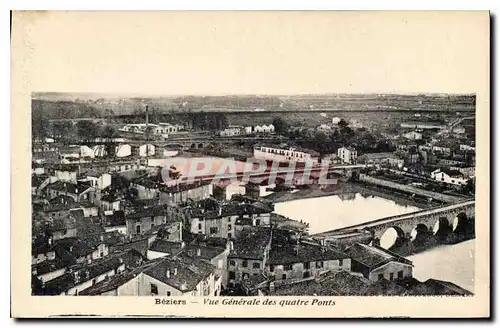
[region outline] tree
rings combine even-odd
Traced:
[[[94,140],[98,135],[99,134],[99,130],[97,126],[94,122],[87,120],[82,120],[77,123],[77,133],[80,139],[87,141]]]
[[[272,124],[273,124],[275,128],[275,132],[280,135],[283,135],[287,133],[289,129],[289,124],[284,120],[280,117],[276,117],[273,121]]]
[[[117,132],[115,128],[114,127],[110,125],[106,125],[100,132],[101,137],[105,139],[111,139],[117,136]]]
[[[56,138],[67,140],[73,133],[73,129],[74,127],[72,122],[68,121],[57,121],[59,122],[54,122],[52,125],[52,135]]]
[[[343,119],[341,119],[338,124],[338,126],[339,126],[341,130],[346,128],[349,125],[348,122],[347,122]]]

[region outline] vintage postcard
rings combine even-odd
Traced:
[[[11,47],[12,57],[12,232],[11,312],[13,317],[101,316],[105,317],[366,318],[485,318],[490,316],[490,128],[489,81],[490,17],[488,11],[397,12],[346,12],[324,11],[296,12],[83,12],[19,11],[12,13]]]

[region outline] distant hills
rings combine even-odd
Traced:
[[[226,112],[251,111],[272,111],[281,112],[302,110],[341,111],[386,110],[475,111],[476,95],[427,95],[365,94],[297,95],[287,96],[259,95],[197,96],[153,96],[106,94],[55,93],[33,93],[32,98],[32,106],[33,114],[40,114],[49,119],[68,118],[98,118],[143,113],[146,103],[152,112],[160,113],[209,111]]]

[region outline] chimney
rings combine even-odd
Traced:
[[[69,248],[69,251],[72,252],[73,251],[73,247],[72,244]]]
[[[100,235],[100,241],[103,242],[104,240],[104,235]]]
[[[167,269],[166,273],[166,277],[169,278],[170,278],[170,269]]]
[[[201,256],[201,249],[199,248],[197,248],[197,254],[196,252],[197,256]]]
[[[269,285],[269,290],[270,292],[274,292],[275,290],[275,284],[274,282],[270,282]]]
[[[119,258],[119,263],[122,264],[123,263],[123,259],[121,258]]]
[[[174,275],[177,275],[177,267],[175,267],[174,270]]]

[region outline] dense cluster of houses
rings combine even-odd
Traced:
[[[303,229],[294,229],[276,222],[273,203],[241,193],[219,199],[213,198],[212,185],[201,183],[172,186],[163,185],[154,171],[135,170],[135,176],[131,178],[94,167],[85,171],[72,165],[59,165],[48,171],[33,173],[33,179],[47,177],[33,192],[32,291],[36,295],[195,296],[242,295],[274,295],[286,290],[294,290],[311,281],[322,281],[333,274],[363,281],[373,290],[377,288],[381,291],[386,284],[397,284],[412,281],[412,262],[379,247],[358,244],[342,249],[309,237]],[[336,290],[331,295],[343,294],[341,290]]]
[[[274,204],[244,195],[244,191],[217,200],[213,197],[212,185],[203,183],[169,186],[163,185],[154,171],[134,170],[135,176],[129,179],[122,173],[111,172],[105,168],[58,164],[33,171],[32,288],[35,295],[161,295],[165,296],[194,295],[215,296],[246,288],[250,294],[260,288],[269,289],[269,283],[294,283],[333,271],[353,271],[352,261],[354,257],[313,240],[305,238],[294,230],[273,223]],[[394,258],[402,273],[386,274],[388,278],[401,279],[412,276],[407,262]]]

